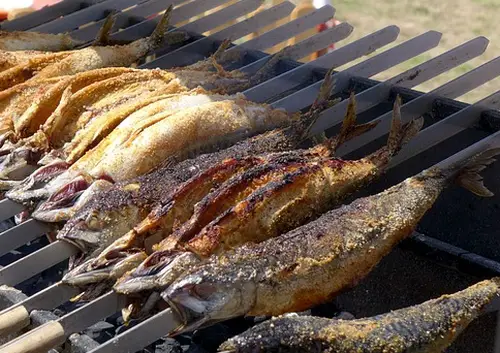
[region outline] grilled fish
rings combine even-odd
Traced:
[[[30,59],[35,58],[41,55],[46,55],[50,53],[48,52],[39,51],[33,50],[17,51],[4,51],[0,50],[0,72],[18,65],[26,64]]]
[[[305,223],[334,207],[338,206],[347,196],[382,173],[391,158],[421,127],[421,118],[404,127],[400,124],[400,102],[398,97],[394,106],[394,118],[387,146],[372,154],[358,161],[347,161],[330,157],[325,159],[325,153],[316,153],[316,147],[308,151],[290,152],[275,159],[271,157],[264,161],[267,172],[261,173],[262,168],[256,167],[247,174],[256,174],[257,178],[252,182],[248,175],[238,176],[210,194],[197,204],[195,212],[191,219],[172,235],[155,247],[156,251],[128,276],[120,281],[115,287],[116,291],[128,294],[146,289],[156,289],[165,287],[186,270],[175,258],[192,258],[191,252],[202,258],[206,258],[213,254],[222,252],[249,242],[257,243],[279,235]],[[246,181],[249,186],[248,190],[242,189]],[[144,221],[137,228],[142,227]]]
[[[133,110],[142,105],[142,101],[147,100],[156,95],[171,92],[185,92],[189,89],[200,85],[213,92],[226,93],[236,92],[265,78],[272,70],[275,65],[288,51],[285,50],[275,55],[251,78],[237,70],[228,73],[219,65],[218,60],[225,62],[234,58],[234,52],[224,52],[230,42],[225,41],[212,57],[185,68],[179,68],[167,71],[157,70],[136,70],[115,80],[110,80],[97,83],[83,89],[76,94],[64,94],[70,98],[62,100],[57,109],[44,124],[40,135],[49,135],[45,137],[37,135],[32,138],[35,143],[30,143],[30,149],[36,148],[37,141],[43,142],[41,147],[30,155],[46,152],[42,148],[49,149],[59,147],[73,137],[75,139],[65,146],[62,157],[71,164],[84,154],[88,149],[99,142]],[[15,164],[24,165],[23,161],[16,161],[15,156],[8,161],[12,165],[8,171],[15,169]],[[6,190],[20,183],[3,182],[1,186]],[[25,151],[21,151],[21,158],[26,155]],[[214,66],[218,72],[210,71]],[[73,135],[78,131],[78,136]]]
[[[101,193],[96,193],[82,209],[68,221],[58,235],[59,239],[71,242],[80,248],[83,254],[92,257],[100,253],[117,238],[125,234],[147,216],[155,204],[168,197],[175,188],[201,172],[228,159],[234,158],[238,159],[268,152],[279,152],[293,149],[298,147],[300,143],[306,139],[305,133],[321,111],[330,104],[328,100],[331,89],[330,75],[327,75],[318,98],[311,107],[310,111],[299,118],[288,121],[289,126],[268,132],[246,139],[218,152],[203,154],[199,156],[176,163],[166,164],[151,173],[133,180],[118,183]]]
[[[46,51],[50,52],[70,50],[84,44],[85,43],[74,39],[68,34],[52,34],[32,32],[27,32],[23,31],[15,32],[0,31],[0,50],[7,51],[25,51],[29,50],[38,51]]]
[[[493,156],[500,153],[500,149],[492,149],[475,156],[468,162],[462,160],[451,165],[435,166],[407,179],[379,194],[358,199],[350,204],[329,212],[314,221],[280,236],[256,245],[245,246],[219,256],[215,256],[206,264],[195,268],[176,280],[169,288],[162,292],[162,296],[179,315],[184,324],[177,332],[192,330],[207,324],[242,315],[278,315],[288,312],[301,311],[329,300],[341,291],[354,285],[371,271],[373,267],[403,239],[409,235],[446,186],[455,181],[480,196],[492,196],[491,192],[483,185],[481,177],[477,173],[494,161]]]
[[[13,143],[2,146],[2,153],[11,153],[0,165],[0,177],[8,178],[10,173],[29,163],[36,163],[43,152],[50,148],[49,137],[41,131],[36,133],[45,124],[50,124],[48,120],[59,105],[66,105],[71,96],[88,85],[132,71],[132,69],[124,68],[105,68],[82,73],[76,75],[30,81],[15,86],[0,93],[1,122],[6,126],[2,131],[4,140],[8,138]]]
[[[69,283],[86,284],[106,278],[116,279],[123,274],[125,270],[134,268],[140,260],[146,258],[146,253],[139,251],[146,248],[145,239],[150,233],[154,233],[156,237],[161,236],[166,238],[158,247],[160,251],[152,255],[140,269],[135,274],[140,279],[132,278],[133,285],[137,284],[140,289],[144,289],[145,275],[151,275],[151,265],[157,269],[164,263],[160,264],[159,257],[167,263],[171,261],[165,255],[165,251],[176,250],[178,245],[188,240],[190,234],[182,229],[169,236],[173,229],[175,223],[182,224],[191,216],[199,204],[207,204],[206,199],[212,199],[211,189],[215,189],[217,194],[227,196],[224,202],[215,204],[208,216],[216,212],[222,213],[226,207],[250,194],[253,189],[257,189],[260,185],[289,172],[302,167],[309,161],[331,155],[334,151],[337,144],[331,142],[345,139],[343,133],[352,130],[355,123],[355,108],[351,106],[351,111],[347,116],[344,131],[338,136],[315,148],[277,154],[231,158],[209,168],[184,183],[155,207],[151,213],[140,223],[124,236],[117,240],[96,258],[88,261],[66,275],[64,279]],[[216,240],[209,251],[215,252],[218,244]],[[234,243],[241,243],[246,241],[245,237],[241,236]],[[273,236],[266,233],[260,237]],[[258,236],[251,239],[258,241]],[[126,287],[130,287],[129,283],[125,283]],[[221,234],[220,239],[225,238]]]
[[[434,353],[443,352],[472,321],[479,317],[483,309],[500,294],[500,278],[480,282],[462,291],[448,295],[417,305],[373,317],[354,320],[334,320],[316,317],[306,317],[290,316],[268,320],[227,341],[220,346],[219,352],[228,353],[288,352],[325,352],[346,353],[350,352],[367,353],[377,352],[396,353],[412,352],[419,353]]]
[[[98,68],[117,66],[129,66],[156,48],[162,43],[168,24],[168,20],[170,16],[172,7],[169,7],[154,31],[150,37],[137,40],[129,44],[118,46],[93,46],[74,51],[59,52],[33,58],[27,63],[13,67],[0,73],[0,90],[6,89],[15,85],[33,78],[39,79],[69,75]]]

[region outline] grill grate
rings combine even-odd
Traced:
[[[384,82],[370,81],[369,85],[358,84],[362,79],[371,77],[438,46],[442,35],[434,31],[429,31],[335,74],[336,84],[332,95],[343,95],[357,85],[357,112],[383,121],[374,129],[339,148],[338,155],[354,154],[367,145],[375,143],[388,131],[391,113],[385,108],[382,113],[370,114],[373,109],[389,101],[395,92],[403,92],[483,54],[489,42],[485,37],[477,37]],[[224,4],[228,0],[197,0],[180,5],[183,1],[144,1],[138,4],[129,0],[81,1],[65,0],[53,6],[2,25],[4,30],[25,30],[55,33],[70,31],[76,38],[86,41],[92,40],[106,16],[113,11],[119,11],[112,39],[132,40],[149,35],[158,21],[157,13],[170,4],[178,5],[172,15],[172,24],[176,25]],[[249,99],[259,102],[270,102],[274,107],[294,111],[305,109],[312,103],[322,82],[318,77],[331,67],[339,67],[370,53],[396,40],[399,33],[397,26],[390,26],[368,35],[306,64],[296,63],[299,59],[348,37],[352,30],[350,24],[344,23],[318,34],[291,47],[273,78],[243,92]],[[295,6],[286,1],[206,37],[198,34],[215,29],[223,22],[235,20],[257,9],[262,4],[261,0],[243,0],[173,30],[187,31],[191,37],[186,44],[176,48],[163,48],[157,51],[155,59],[143,65],[143,68],[185,66],[210,55],[223,39],[238,40],[289,15]],[[0,348],[0,353],[47,351],[64,343],[70,334],[80,332],[100,320],[115,314],[124,306],[124,298],[114,293],[110,292],[55,320],[33,329]],[[466,105],[424,129],[390,164],[394,168],[478,123],[484,112],[500,108],[500,91],[472,105]],[[437,101],[457,98],[500,75],[500,58],[496,58],[426,94],[414,94],[402,107],[402,117],[405,122],[432,111]],[[295,36],[331,18],[335,12],[332,7],[326,6],[230,49],[243,51],[245,55],[235,66],[247,73],[253,73],[269,59],[261,52]],[[45,288],[41,288],[33,295],[0,312],[0,337],[15,333],[30,325],[30,312],[37,310],[52,310],[79,293],[78,289],[57,283]],[[77,249],[70,244],[56,241],[0,269],[0,284],[14,286],[69,258]],[[178,326],[170,310],[165,310],[90,351],[94,353],[138,351]],[[0,256],[44,235],[51,227],[31,219],[0,234]],[[342,121],[347,105],[345,100],[325,111],[312,130],[314,134],[329,129],[334,129]],[[444,246],[428,237],[416,235],[411,242],[441,247],[446,251],[481,262],[491,271],[499,273],[500,265],[471,253]],[[23,210],[22,206],[5,199],[0,202],[0,220],[6,220]],[[461,152],[467,153],[490,146],[499,146],[498,133],[493,131],[489,136]]]

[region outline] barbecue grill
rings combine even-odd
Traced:
[[[384,82],[373,81],[370,77],[438,46],[442,34],[429,31],[333,74],[337,82],[331,95],[344,98],[355,90],[360,123],[379,118],[381,122],[376,128],[346,144],[338,152],[339,156],[358,157],[383,144],[390,122],[392,101],[397,93],[403,97],[402,117],[405,122],[424,115],[425,127],[391,163],[391,170],[384,179],[362,192],[374,193],[458,152],[468,153],[499,145],[500,121],[496,109],[500,108],[500,91],[470,105],[453,100],[500,75],[500,58],[494,59],[428,93],[416,92],[411,88],[481,55],[489,43],[485,37],[477,37]],[[86,304],[67,303],[80,290],[58,283],[70,257],[78,251],[73,245],[59,241],[50,243],[42,236],[51,230],[50,226],[31,219],[16,226],[10,219],[24,207],[4,198],[0,203],[0,218],[10,228],[0,233],[0,300],[0,330],[1,353],[28,352],[45,352],[63,345],[69,352],[155,352],[155,343],[178,325],[169,309],[128,328],[119,325],[118,313],[124,305],[124,299],[112,291]],[[314,313],[330,315],[339,308],[353,312],[357,316],[372,315],[420,302],[443,293],[458,290],[480,277],[500,274],[500,248],[496,237],[499,229],[494,215],[498,209],[499,197],[478,201],[462,192],[451,190],[446,193],[424,219],[417,233],[383,261],[373,274],[354,290],[341,296],[332,304],[312,309]],[[109,13],[117,11],[113,39],[132,40],[149,35],[160,18],[156,15],[170,4],[178,5],[172,13],[172,26],[197,17],[185,25],[170,30],[188,32],[190,38],[178,45],[159,49],[154,59],[141,65],[146,68],[166,68],[191,64],[213,53],[222,40],[236,41],[289,15],[295,6],[286,1],[208,36],[200,35],[228,21],[237,20],[261,6],[261,0],[243,0],[205,16],[204,12],[225,4],[227,0],[153,0],[138,2],[130,0],[67,0],[2,25],[3,30],[23,30],[53,33],[70,32],[75,38],[90,42]],[[395,26],[386,27],[303,65],[297,60],[348,37],[353,29],[349,24],[344,23],[291,46],[276,68],[272,78],[243,92],[249,99],[293,111],[304,110],[314,101],[327,68],[339,67],[373,52],[396,40],[400,30]],[[242,52],[239,60],[230,66],[252,74],[270,58],[263,51],[330,19],[335,11],[331,6],[324,7],[230,48]],[[482,329],[473,326],[453,348],[456,352],[492,351],[494,342],[480,341],[493,336],[496,309],[500,306],[494,303],[481,323]],[[347,105],[346,99],[323,113],[312,130],[313,135],[326,130],[327,136],[333,134],[343,118]],[[250,322],[241,318],[226,325],[236,331]],[[486,173],[487,180],[499,175],[499,164]],[[92,336],[77,333],[99,331],[99,324],[106,335]],[[497,329],[495,352],[500,352],[500,329]],[[500,183],[488,182],[494,192],[500,193]],[[472,345],[474,339],[484,346]]]

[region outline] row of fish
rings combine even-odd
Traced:
[[[360,280],[413,229],[445,188],[455,181],[480,196],[491,196],[478,174],[500,151],[491,150],[450,166],[430,168],[379,194],[358,199],[342,207],[351,195],[383,173],[392,157],[422,128],[422,118],[402,126],[399,97],[395,103],[387,145],[360,160],[342,160],[333,156],[340,144],[374,127],[376,123],[356,125],[355,101],[352,95],[339,135],[304,149],[310,128],[323,110],[331,105],[332,71],[327,74],[317,99],[306,114],[292,114],[246,100],[238,92],[260,80],[280,56],[273,58],[260,74],[250,79],[238,71],[226,72],[219,64],[233,58],[224,52],[227,42],[210,58],[188,67],[169,70],[141,70],[125,68],[158,46],[170,14],[168,10],[152,37],[120,47],[92,47],[43,61],[29,59],[26,78],[20,77],[18,64],[4,71],[19,84],[3,89],[3,159],[0,171],[6,180],[29,163],[41,166],[25,179],[2,181],[7,198],[36,207],[32,217],[51,222],[67,221],[57,238],[72,243],[81,250],[62,282],[83,288],[79,299],[90,299],[111,288],[131,298],[123,316],[143,318],[170,305],[183,324],[172,335],[243,315],[276,315],[303,310],[327,301]],[[491,280],[449,298],[376,318],[346,322],[320,319],[287,317],[267,322],[221,346],[221,350],[243,352],[267,351],[402,352],[410,351],[427,352],[442,351],[468,322],[475,318],[483,306],[498,294],[498,280]],[[86,50],[102,53],[108,49],[111,60],[98,62],[99,68],[78,66],[90,59],[79,55]],[[8,110],[18,108],[19,117]]]

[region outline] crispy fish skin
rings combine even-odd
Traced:
[[[155,288],[163,288],[171,283],[170,281],[186,269],[175,263],[176,269],[164,259],[167,264],[158,261],[158,257],[168,258],[165,254],[175,250],[191,252],[203,258],[237,247],[248,242],[257,243],[284,233],[313,219],[332,208],[337,206],[349,195],[381,174],[393,155],[413,136],[420,130],[423,120],[415,121],[403,127],[400,125],[399,98],[394,107],[394,120],[387,146],[358,161],[347,161],[335,158],[324,158],[325,153],[319,154],[315,153],[319,148],[304,151],[290,152],[284,161],[282,155],[279,159],[268,158],[266,162],[268,166],[276,165],[268,171],[267,178],[268,182],[257,188],[241,193],[238,187],[234,188],[230,185],[209,195],[197,205],[202,210],[171,237],[183,239],[185,243],[176,249],[170,246],[170,236],[154,248],[159,254],[154,253],[126,279],[122,279],[115,287],[116,291],[129,293],[143,289],[144,275],[150,277],[153,271],[159,274]],[[236,201],[229,207],[224,207],[224,201]],[[251,185],[252,180],[244,179],[249,175],[244,175],[241,179]],[[205,225],[201,230],[193,229],[192,224],[199,226]],[[217,216],[210,223],[206,220],[213,215]],[[260,179],[264,176],[257,174]],[[283,163],[287,168],[282,168]]]
[[[17,65],[1,72],[0,73],[0,91],[4,90],[31,79],[39,72],[50,65],[58,62],[70,56],[72,52],[60,52],[58,53],[49,53],[51,54],[37,56],[30,59],[24,64]]]
[[[48,52],[32,50],[14,51],[10,51],[0,50],[0,72],[18,65],[21,65],[26,63],[31,59],[41,55],[46,55],[50,53]]]
[[[493,149],[476,156],[464,166],[464,161],[443,169],[436,167],[424,171],[378,194],[360,199],[325,214],[316,220],[280,236],[253,246],[245,246],[211,259],[207,264],[198,267],[179,278],[161,296],[178,312],[184,323],[179,332],[193,329],[209,322],[215,322],[242,315],[278,315],[288,312],[301,311],[328,301],[341,291],[354,285],[371,271],[373,267],[403,239],[409,235],[443,190],[451,181],[456,181],[473,192],[481,196],[492,196],[491,192],[485,188],[477,172],[494,161],[493,156],[500,153],[500,149]]]
[[[318,115],[329,103],[328,99],[332,85],[329,75],[319,97],[308,112],[298,119],[292,117],[289,122],[289,126],[267,132],[248,138],[229,147],[216,152],[202,154],[196,157],[178,162],[167,163],[150,173],[135,179],[115,184],[107,190],[91,198],[87,204],[68,221],[58,235],[58,239],[71,241],[78,244],[83,253],[89,253],[98,254],[114,241],[117,237],[122,236],[144,219],[158,202],[165,201],[174,189],[199,173],[224,161],[233,158],[243,158],[268,152],[277,152],[290,150],[298,147],[304,138],[304,133],[310,125],[314,123]]]
[[[161,45],[165,34],[173,7],[170,5],[150,37],[140,39],[126,45],[106,46],[93,46],[76,51],[69,56],[58,62],[46,67],[37,73],[37,78],[44,78],[65,75],[69,75],[98,68],[115,66],[118,67],[130,66],[138,60]]]
[[[448,295],[417,305],[373,317],[354,320],[334,320],[316,317],[283,317],[269,320],[227,341],[220,346],[219,351],[224,353],[293,352],[325,352],[348,353],[352,352],[365,353],[377,352],[396,353],[412,352],[419,353],[434,353],[443,352],[473,320],[477,318],[485,307],[500,294],[500,278],[480,282],[462,291]]]
[[[24,51],[28,50],[39,51],[46,51],[51,52],[69,50],[81,45],[85,43],[76,40],[67,34],[53,34],[30,32],[21,31],[15,32],[0,31],[0,50],[9,51]]]

